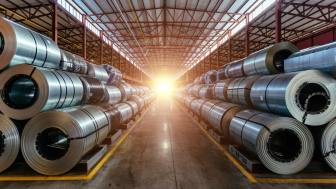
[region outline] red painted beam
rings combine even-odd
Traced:
[[[85,60],[86,58],[86,29],[87,31],[86,26],[86,16],[84,15],[82,15],[83,32],[82,37],[82,55]]]
[[[58,11],[58,7],[57,9],[58,3],[57,5],[58,1],[57,0],[53,0],[55,1],[52,4],[52,12],[53,10],[52,15],[52,33],[51,37],[53,41],[57,44],[57,27],[58,21],[57,22]]]
[[[277,0],[276,2],[275,9],[275,43],[280,43],[281,41],[281,0]]]

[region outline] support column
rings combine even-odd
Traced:
[[[206,65],[205,61],[205,57],[203,60],[203,73],[205,73],[205,63]]]
[[[113,53],[114,55],[113,51],[114,53],[113,49],[113,45],[112,43],[111,50],[111,66],[113,66]]]
[[[55,0],[54,1],[52,4],[52,11],[53,9],[52,16],[52,33],[51,37],[53,41],[57,44],[58,44],[57,41],[57,22],[58,24],[57,19],[58,12],[57,5],[58,7],[58,2],[59,1]]]
[[[246,17],[246,21],[245,36],[245,57],[248,57],[250,53],[249,52],[249,14],[247,14]]]
[[[228,63],[232,62],[231,61],[231,30],[229,31],[228,46]]]
[[[83,32],[82,37],[82,56],[85,61],[86,59],[86,16],[84,15],[82,15]]]
[[[217,42],[217,70],[219,70],[219,42]]]
[[[102,65],[103,63],[103,42],[104,44],[103,37],[103,31],[100,31],[100,60],[99,64]]]
[[[276,2],[275,9],[275,43],[280,43],[281,41],[281,0],[277,0]]]
[[[120,53],[120,48],[119,50],[119,70],[122,74],[121,69],[121,57],[122,57]]]
[[[211,53],[211,48],[209,51],[209,59],[210,57],[209,62],[209,70],[210,72],[212,67],[211,62],[211,58],[212,60]]]

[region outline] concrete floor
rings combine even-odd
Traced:
[[[326,184],[283,184],[251,183],[240,171],[209,139],[198,126],[176,103],[173,98],[168,96],[160,96],[154,104],[140,121],[136,127],[130,134],[126,141],[120,146],[118,150],[104,165],[95,176],[92,180],[82,181],[42,181],[20,182],[0,182],[0,189],[11,188],[26,188],[37,189],[41,188],[45,189],[54,188],[60,189],[75,188],[153,188],[189,188],[193,189],[200,188],[204,189],[211,188],[315,188],[334,188],[336,185]]]

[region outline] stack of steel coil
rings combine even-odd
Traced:
[[[131,97],[132,93],[131,95],[131,90],[129,86],[125,84],[119,83],[117,86],[121,93],[121,98],[120,102],[123,102],[127,100]]]
[[[104,88],[104,101],[105,103],[116,104],[120,102],[121,98],[121,93],[119,89],[117,87],[109,85],[105,85]]]
[[[114,106],[117,108],[121,115],[121,123],[125,123],[127,121],[131,118],[133,113],[132,108],[129,104],[123,103],[119,103]]]
[[[96,106],[101,109],[105,114],[108,117],[109,121],[110,128],[110,133],[108,134],[112,134],[111,132],[113,132],[121,125],[121,121],[122,121],[121,115],[117,108],[112,104],[107,103],[103,103]]]
[[[106,84],[109,78],[107,71],[102,67],[89,63],[87,63],[87,67],[88,71],[87,71],[89,76],[94,77],[98,79],[104,84]]]
[[[86,74],[87,72],[87,64],[83,58],[79,56],[64,50],[61,50],[61,61],[59,67],[59,69],[71,72],[82,74]]]
[[[114,67],[106,64],[104,64],[100,66],[102,67],[107,71],[108,75],[107,84],[116,84],[120,83],[122,79],[122,75],[120,71]]]
[[[82,81],[84,89],[84,94],[80,104],[95,104],[99,103],[103,101],[105,97],[105,90],[104,86],[101,82],[101,81],[96,78],[88,76],[80,76],[80,80]]]
[[[132,95],[129,99],[129,100],[134,102],[138,105],[139,111],[141,111],[145,105],[145,101],[144,98],[137,95]]]

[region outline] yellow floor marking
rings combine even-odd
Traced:
[[[42,181],[49,180],[54,180],[52,181],[59,180],[89,180],[93,178],[93,177],[110,157],[124,141],[126,139],[128,139],[128,136],[142,118],[145,115],[152,105],[150,105],[150,107],[145,111],[143,115],[139,117],[139,118],[133,125],[118,142],[103,158],[88,175],[70,175],[50,176],[42,176],[44,175],[38,176],[0,176],[0,181],[33,181],[44,180]]]
[[[231,153],[223,148],[199,123],[179,104],[177,103],[187,115],[193,119],[193,120],[213,142],[238,168],[251,182],[256,183],[258,182],[263,183],[327,183],[336,183],[336,179],[286,179],[278,178],[280,179],[272,178],[256,178],[246,171],[244,167],[240,165],[239,161],[238,163],[235,157],[231,155]]]

